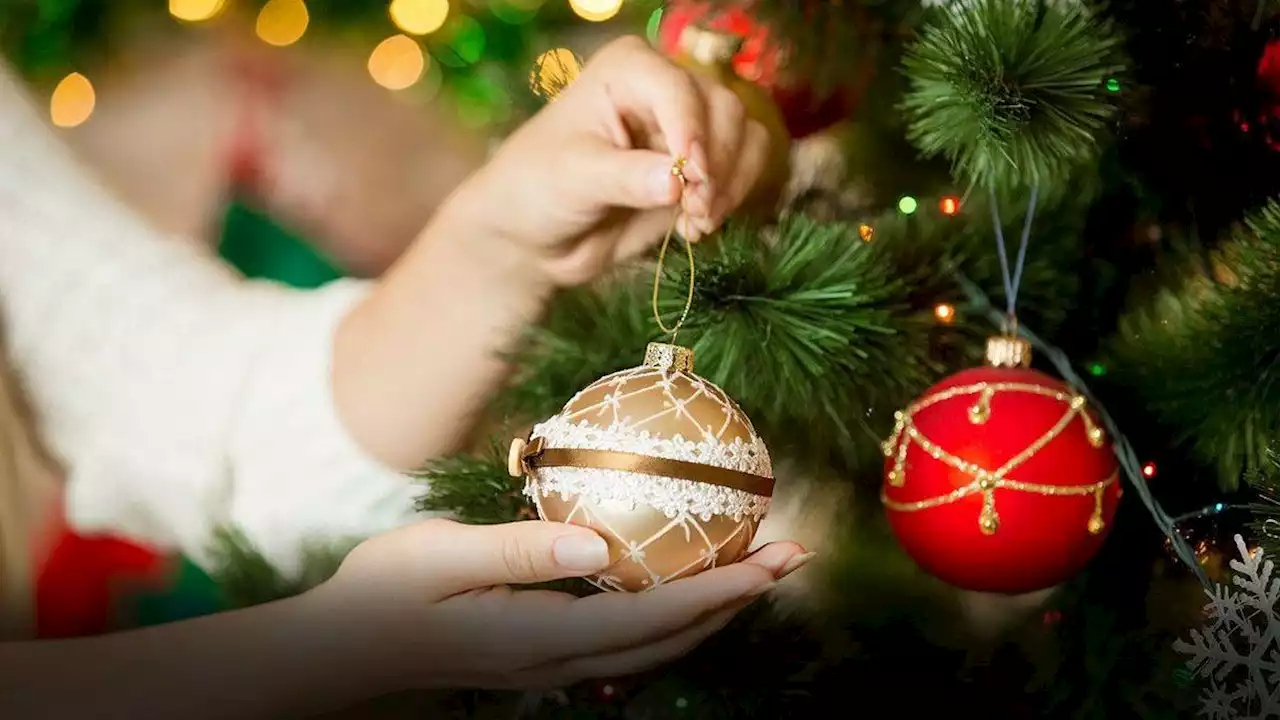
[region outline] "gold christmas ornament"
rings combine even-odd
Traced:
[[[510,458],[512,475],[526,477],[525,494],[533,500],[541,519],[592,527],[608,542],[612,564],[589,581],[605,590],[639,592],[743,558],[770,503],[774,482],[768,450],[741,409],[720,388],[693,373],[693,352],[673,344],[650,344],[643,365],[604,377],[578,393],[558,414],[535,426],[528,440],[514,440]]]

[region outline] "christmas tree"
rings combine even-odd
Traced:
[[[439,84],[462,114],[490,119],[499,136],[574,78],[577,49],[560,34],[594,20],[612,33],[643,33],[674,58],[691,31],[739,38],[726,65],[763,94],[786,126],[792,160],[782,210],[757,205],[691,254],[697,279],[680,343],[693,349],[699,374],[737,402],[768,445],[778,486],[772,518],[800,518],[781,532],[817,536],[823,560],[805,572],[804,591],[756,608],[686,659],[652,673],[527,697],[462,692],[448,701],[460,716],[669,718],[806,717],[868,691],[914,716],[971,709],[995,717],[1171,717],[1194,713],[1199,691],[1173,644],[1198,622],[1202,583],[1225,578],[1238,533],[1276,552],[1280,370],[1280,149],[1280,6],[1220,0],[1010,0],[682,1],[663,7],[635,2],[508,1],[447,8],[440,31],[413,32],[407,7],[439,3],[309,3],[314,24],[376,37],[396,22],[443,69]],[[652,265],[560,296],[514,355],[512,381],[496,398],[479,449],[425,467],[422,507],[483,524],[531,517],[524,479],[509,474],[506,442],[556,414],[590,382],[638,364],[648,343],[666,339],[652,315]],[[102,49],[90,27],[113,12],[143,24],[169,18],[114,4],[63,0],[16,4],[5,12],[9,54],[37,80],[57,78],[74,67],[72,48]],[[950,406],[927,404],[936,383],[984,362],[984,341],[1002,335],[1004,353],[1032,349],[1033,366],[1062,385],[1040,384],[1018,412],[994,391]],[[1062,431],[1033,427],[1059,474],[1017,484],[964,449],[1032,422],[1051,400],[1066,409]],[[1007,596],[975,591],[1016,586],[1008,555],[986,556],[982,538],[1019,532],[1033,507],[1046,514],[1036,523],[1068,558],[1042,557],[1046,580]],[[223,580],[240,605],[267,601],[319,582],[334,560],[319,559],[305,580],[283,579],[228,534]],[[906,512],[894,494],[929,482],[927,455],[974,466],[972,494]],[[657,315],[668,326],[683,314],[689,260],[673,248],[661,264]],[[965,551],[943,559],[933,532]],[[958,589],[934,576],[965,577]],[[1045,475],[1032,456],[1021,468]]]

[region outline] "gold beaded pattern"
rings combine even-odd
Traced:
[[[942,506],[981,492],[983,501],[978,520],[981,531],[987,535],[994,535],[1000,526],[995,503],[995,492],[999,489],[1050,496],[1094,496],[1094,509],[1087,526],[1090,533],[1099,534],[1105,527],[1103,516],[1103,499],[1106,489],[1118,480],[1118,470],[1106,479],[1088,485],[1064,486],[1023,482],[1009,477],[1011,473],[1062,434],[1076,417],[1080,417],[1085,425],[1088,442],[1095,448],[1103,448],[1107,438],[1086,410],[1086,398],[1035,384],[1014,382],[998,383],[981,383],[949,388],[921,399],[904,411],[895,414],[895,427],[890,439],[883,444],[884,456],[895,459],[887,480],[889,487],[903,487],[906,481],[905,467],[908,450],[913,441],[933,458],[971,477],[971,482],[945,495],[914,502],[893,501],[882,489],[881,500],[890,511],[915,512]],[[985,424],[991,416],[991,402],[995,395],[1003,392],[1026,393],[1053,398],[1068,405],[1064,416],[1042,436],[998,469],[988,469],[949,453],[928,438],[913,424],[912,417],[920,411],[941,402],[964,396],[976,396],[975,403],[968,408],[968,420],[975,425]]]

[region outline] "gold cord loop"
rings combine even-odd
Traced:
[[[684,210],[684,191],[687,186],[687,180],[683,169],[688,160],[681,157],[676,160],[671,169],[671,174],[680,180],[681,190],[680,201],[662,244],[657,261],[653,285],[652,306],[655,320],[662,331],[670,334],[672,343],[676,340],[679,331],[685,322],[692,307],[696,277],[692,244],[685,238],[685,245],[689,266],[689,276],[688,291],[685,304],[679,319],[673,327],[669,328],[663,322],[659,306],[659,295],[666,254],[680,216]]]

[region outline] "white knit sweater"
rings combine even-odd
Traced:
[[[72,524],[83,531],[109,530],[182,552],[206,564],[214,529],[235,524],[276,563],[291,571],[306,543],[366,536],[412,519],[413,484],[363,455],[341,426],[330,391],[331,338],[338,320],[366,288],[361,282],[341,281],[315,292],[247,282],[197,243],[158,235],[87,177],[31,108],[16,79],[0,67],[0,310],[14,364],[34,403],[43,439],[66,468],[68,511]]]

